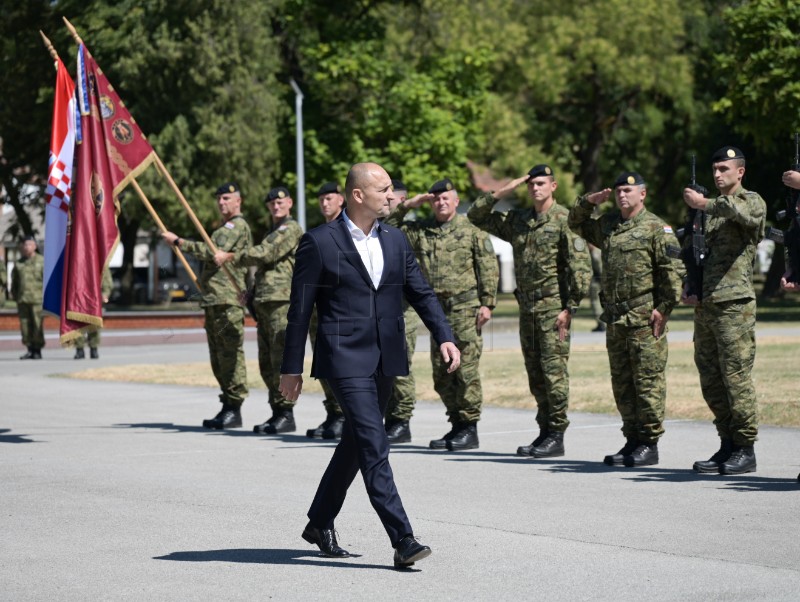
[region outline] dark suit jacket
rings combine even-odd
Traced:
[[[296,255],[281,372],[285,374],[302,374],[306,338],[313,307],[317,307],[319,326],[315,345],[311,376],[318,378],[342,378],[373,375],[379,366],[385,376],[407,375],[409,371],[404,337],[403,298],[407,299],[417,312],[438,344],[454,341],[454,337],[437,298],[420,271],[413,252],[404,234],[394,227],[379,224],[379,238],[383,253],[384,269],[381,281],[376,290],[356,249],[342,214],[338,219],[313,229],[302,236]]]

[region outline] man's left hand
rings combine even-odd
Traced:
[[[476,327],[479,332],[485,324],[491,319],[491,309],[485,306],[481,306],[478,311],[476,317]]]
[[[555,322],[555,327],[559,334],[559,339],[561,342],[565,341],[569,333],[572,315],[568,309],[563,309],[558,315]]]
[[[460,351],[454,343],[450,342],[447,342],[440,345],[440,352],[445,363],[449,363],[447,371],[448,373],[452,373],[460,367],[461,361],[461,356]]]
[[[653,336],[657,338],[663,334],[666,323],[666,319],[661,312],[656,309],[654,309],[651,314],[649,322],[653,329]]]

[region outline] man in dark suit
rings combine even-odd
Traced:
[[[394,377],[408,374],[403,315],[403,298],[414,307],[438,344],[451,373],[460,366],[460,354],[437,297],[423,277],[404,233],[377,220],[387,215],[393,194],[390,176],[376,163],[365,163],[353,165],[346,180],[347,209],[337,219],[305,233],[296,254],[281,376],[281,390],[288,399],[297,400],[302,388],[303,360],[311,313],[316,305],[319,327],[310,376],[327,379],[346,417],[342,437],[324,474],[308,514],[309,522],[301,536],[330,557],[346,557],[350,554],[338,546],[333,523],[343,504],[348,488],[360,469],[372,504],[380,518],[394,548],[394,566],[404,568],[431,554],[430,548],[417,542],[397,491],[388,459],[389,446],[382,420],[391,392]]]

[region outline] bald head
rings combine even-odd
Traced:
[[[389,211],[389,204],[393,197],[391,179],[386,171],[379,165],[375,163],[359,163],[352,166],[347,176],[345,187],[347,201],[347,214],[354,222],[359,223],[363,219],[364,223],[386,216]]]

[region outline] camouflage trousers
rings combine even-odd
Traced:
[[[479,372],[479,363],[483,346],[483,340],[476,327],[477,307],[456,308],[446,312],[446,316],[455,336],[458,347],[461,353],[461,366],[453,373],[447,374],[447,365],[443,360],[436,341],[431,336],[431,359],[434,388],[441,398],[445,406],[448,419],[451,423],[476,422],[480,419],[482,403],[482,390]]]
[[[529,388],[537,403],[537,411],[536,420],[540,429],[555,432],[564,432],[569,424],[567,413],[569,397],[569,385],[568,362],[570,351],[570,335],[562,343],[555,328],[555,321],[561,308],[540,309],[520,307],[519,329],[522,351],[528,376]]]
[[[409,375],[395,377],[391,395],[388,403],[386,416],[387,422],[408,421],[412,416],[416,401],[416,390],[414,377],[411,371],[413,355],[416,347],[418,320],[416,312],[412,307],[408,307],[404,313],[406,346],[409,368]]]
[[[296,402],[287,400],[280,392],[280,371],[285,343],[285,334],[288,322],[287,317],[289,305],[289,301],[278,301],[274,302],[255,302],[255,310],[257,321],[258,360],[260,374],[268,390],[268,401],[273,411],[292,409]]]
[[[651,326],[637,327],[609,324],[606,333],[606,343],[609,359],[613,394],[623,423],[622,432],[626,439],[634,439],[643,443],[656,443],[664,432],[663,424],[665,412],[666,390],[665,372],[668,356],[668,347],[666,333],[658,338],[654,337]]]
[[[27,347],[33,349],[41,349],[45,346],[45,342],[43,326],[43,316],[41,304],[18,303],[18,310],[22,343]]]
[[[99,347],[100,341],[101,340],[100,329],[89,331],[86,335],[82,334],[74,340],[74,347],[82,349],[86,346],[88,339],[88,346],[93,349]]]
[[[323,404],[326,411],[326,415],[331,415],[342,416],[343,414],[338,402],[335,398],[333,391],[325,379],[318,379],[323,390],[324,395]],[[313,348],[315,344],[318,327],[318,319],[316,309],[314,309],[311,317],[309,331],[312,347]]]
[[[212,371],[221,389],[220,401],[236,407],[241,406],[248,393],[245,359],[243,350],[244,334],[244,308],[234,305],[216,305],[205,307],[205,328],[207,335]]]
[[[732,439],[735,445],[752,445],[757,440],[758,424],[756,393],[751,375],[756,351],[755,338],[756,300],[736,300],[722,303],[704,302],[695,308],[694,357],[699,374],[701,388],[705,401],[714,415],[714,423],[721,438]]]

